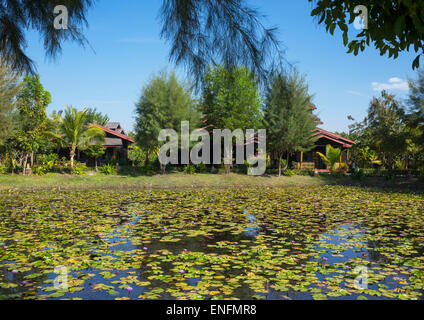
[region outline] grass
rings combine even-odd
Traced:
[[[304,176],[281,177],[269,175],[265,176],[249,176],[242,174],[231,173],[230,175],[222,174],[199,174],[189,175],[182,173],[169,173],[165,175],[140,176],[122,175],[113,175],[109,176],[98,173],[90,172],[87,174],[79,176],[72,175],[51,173],[43,176],[0,175],[0,190],[56,189],[65,190],[108,189],[157,189],[180,188],[210,187],[214,188],[233,187],[285,187],[331,185],[346,185],[404,189],[415,189],[424,190],[424,183],[420,183],[415,179],[399,179],[392,181],[385,181],[384,178],[366,178],[363,182],[356,181],[348,177],[337,178],[330,176],[318,176],[316,177]]]
[[[256,177],[239,174],[201,174],[189,175],[181,173],[172,173],[164,175],[140,176],[136,177],[130,176],[94,174],[95,173],[78,176],[51,173],[44,176],[32,176],[4,175],[0,176],[0,190],[11,189],[16,189],[20,190],[44,188],[77,189],[118,188],[133,188],[137,189],[156,188],[160,189],[173,188],[202,187],[261,186],[286,186],[319,185],[325,183],[325,179],[308,177],[307,176],[287,177],[266,176]]]

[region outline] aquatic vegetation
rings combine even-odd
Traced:
[[[380,190],[335,186],[321,187],[281,188],[197,189],[175,190],[58,192],[54,191],[0,192],[0,299],[317,299],[424,299],[424,198],[422,194],[386,192]],[[366,270],[368,286],[362,288],[355,285],[359,270]]]

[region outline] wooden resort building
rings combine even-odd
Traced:
[[[342,163],[349,163],[349,148],[350,148],[357,143],[336,134],[317,127],[313,134],[317,139],[315,146],[311,151],[305,153],[301,152],[297,152],[291,159],[293,162],[293,167],[296,169],[324,170],[328,170],[326,165],[318,153],[326,154],[326,146],[331,145],[332,147],[341,149],[342,153],[340,161]],[[316,120],[318,126],[324,124],[317,116]],[[311,104],[311,110],[312,112],[317,109],[315,105]]]
[[[106,150],[104,157],[109,160],[119,160],[128,158],[128,149],[129,145],[135,142],[135,141],[125,134],[125,132],[121,126],[119,122],[110,122],[103,126],[96,124],[92,124],[95,126],[103,130],[106,134],[104,146]]]
[[[294,162],[294,167],[297,169],[309,169],[326,170],[327,168],[325,164],[321,158],[318,154],[318,152],[324,154],[326,153],[326,146],[330,145],[333,147],[338,148],[342,150],[342,154],[340,162],[345,163],[349,163],[349,148],[350,148],[357,143],[334,133],[325,130],[320,128],[317,128],[314,134],[318,139],[315,143],[315,147],[310,151],[306,153],[298,152],[292,159]]]
[[[103,126],[96,124],[91,125],[99,128],[105,132],[105,141],[103,146],[106,148],[105,154],[97,160],[101,163],[105,163],[113,160],[116,161],[124,160],[124,161],[128,159],[128,147],[136,141],[127,136],[125,132],[121,126],[119,122],[111,122]],[[86,162],[90,166],[94,166],[94,162],[95,160],[89,157],[82,151],[77,150],[76,159],[77,161]],[[69,148],[64,148],[60,149],[59,153],[60,157],[69,157]]]

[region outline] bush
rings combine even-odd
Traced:
[[[296,173],[292,170],[288,169],[284,171],[283,174],[285,176],[290,177],[294,175]]]
[[[422,167],[418,170],[419,172],[418,176],[420,181],[424,182],[424,167]]]
[[[315,174],[314,170],[310,169],[304,170],[306,169],[301,170],[303,169],[297,169],[299,170],[294,170],[295,175],[304,176],[311,176],[311,177],[315,176]]]
[[[39,176],[47,174],[48,170],[46,166],[34,166],[32,169],[32,171],[34,174]]]
[[[140,167],[140,170],[142,174],[154,174],[155,172],[155,171],[152,165],[148,164],[146,165],[144,165]]]
[[[194,174],[196,172],[196,168],[193,165],[189,164],[187,165],[186,165],[184,169],[184,173],[189,174]]]
[[[238,171],[239,173],[248,174],[248,170],[250,166],[248,162],[245,160],[243,164],[238,167],[239,168]]]
[[[59,157],[57,154],[51,153],[53,154],[43,154],[38,157],[38,158],[40,165],[34,167],[33,170],[34,174],[39,175],[44,175],[55,170],[53,169],[59,166]]]
[[[345,163],[336,163],[335,166],[335,171],[343,173],[348,171],[348,167],[349,168],[347,164]]]
[[[85,174],[85,173],[88,169],[86,165],[85,164],[77,163],[78,164],[74,165],[73,174],[77,175],[81,175]]]
[[[200,173],[206,172],[207,169],[205,164],[203,162],[197,165],[197,171]]]
[[[4,165],[0,165],[0,174],[4,174],[6,171],[6,166]]]
[[[390,181],[394,180],[396,176],[395,173],[396,172],[394,172],[390,170],[391,171],[387,171],[384,175],[385,180]]]
[[[103,166],[102,166],[100,170],[101,172],[102,173],[106,175],[111,175],[116,174],[116,170],[114,166],[111,164],[107,164]]]
[[[287,161],[286,159],[281,159],[281,168],[282,168],[286,167]]]
[[[43,154],[38,157],[42,165],[47,165],[45,164],[51,163],[56,164],[59,160],[59,156],[57,154],[53,153],[51,154]]]
[[[352,174],[352,178],[356,180],[363,181],[366,175],[363,169],[361,169],[355,168]]]

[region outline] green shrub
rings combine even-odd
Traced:
[[[190,164],[189,164],[187,165],[186,165],[184,169],[184,173],[189,174],[193,174],[197,171],[196,170],[195,166],[194,166]]]
[[[333,170],[331,172],[331,176],[336,177],[334,178],[339,178],[343,176],[344,174],[344,172]]]
[[[315,174],[314,170],[310,169],[296,169],[298,170],[294,170],[295,175],[304,176],[311,176],[311,177],[315,176]]]
[[[73,173],[73,174],[77,175],[81,175],[85,174],[85,173],[88,169],[86,165],[79,163],[78,163],[74,166]]]
[[[360,169],[356,168],[353,170],[352,177],[352,178],[356,180],[363,181],[366,175],[363,169]]]
[[[394,172],[390,170],[388,171],[384,174],[384,176],[385,180],[390,181],[394,180],[396,176]]]
[[[292,170],[288,169],[284,171],[283,174],[285,176],[290,177],[294,175],[296,173]]]
[[[403,169],[404,165],[403,161],[398,159],[398,161],[397,159],[394,163],[394,166],[395,170],[399,170]]]
[[[248,162],[248,161],[245,160],[243,164],[239,166],[239,170],[238,171],[239,173],[248,174],[248,170],[250,166]]]
[[[197,171],[200,173],[206,172],[207,169],[205,164],[203,162],[197,165]]]
[[[33,174],[40,176],[43,175],[47,174],[48,170],[47,170],[46,166],[40,165],[42,166],[34,166],[32,169]]]
[[[4,165],[0,165],[0,174],[4,174],[6,171],[6,166]]]
[[[115,166],[114,166],[111,164],[107,164],[103,166],[102,166],[100,170],[101,172],[102,173],[106,175],[111,175],[116,174],[116,171]]]
[[[55,163],[59,162],[59,156],[57,154],[53,153],[51,154],[43,154],[38,157],[42,165],[45,165],[52,162]]]
[[[422,167],[417,171],[419,172],[418,176],[420,181],[424,182],[424,166]]]
[[[281,159],[281,168],[285,168],[287,163],[287,160],[285,159]]]
[[[146,165],[144,165],[140,167],[140,170],[142,174],[154,174],[155,171],[152,165],[148,164]]]

